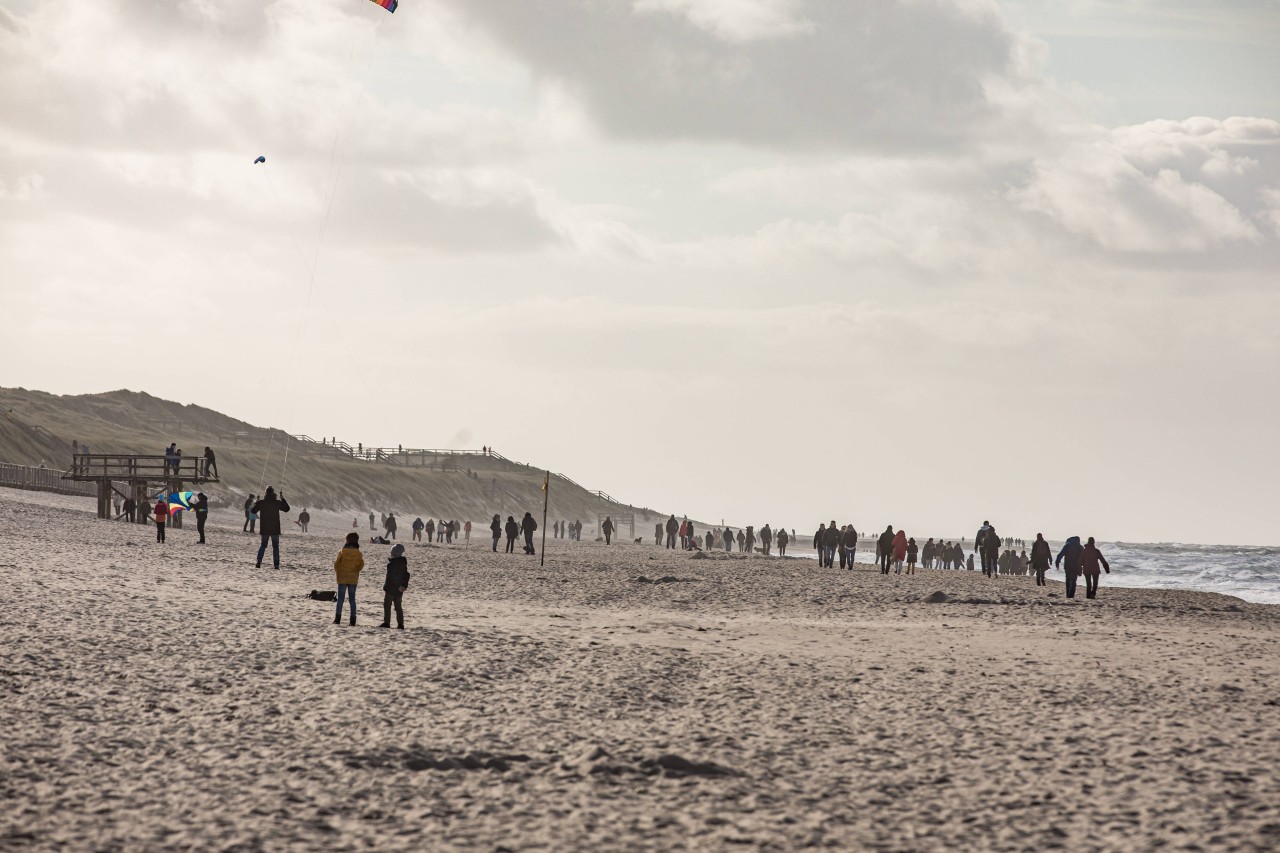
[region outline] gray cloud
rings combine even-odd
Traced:
[[[627,0],[592,2],[552,0],[446,0],[483,27],[530,68],[536,78],[574,94],[604,131],[619,137],[645,140],[696,139],[774,146],[888,151],[954,149],[985,133],[1001,120],[1001,111],[986,94],[987,83],[994,78],[1018,85],[1018,42],[991,7],[937,0],[915,2],[816,0],[794,4],[805,25],[775,38],[727,39],[688,16],[660,10],[698,5],[688,1],[638,7]]]

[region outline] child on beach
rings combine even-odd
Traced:
[[[166,524],[170,515],[170,509],[168,504],[163,497],[158,498],[154,508],[154,517],[157,527],[157,542],[162,544],[166,542],[165,535]]]
[[[410,576],[407,567],[407,559],[404,555],[405,551],[403,544],[397,544],[391,549],[384,585],[384,619],[380,627],[389,629],[391,609],[394,604],[398,629],[404,629],[404,618],[402,606],[402,597],[407,587]]]
[[[334,564],[338,586],[334,624],[341,624],[344,597],[349,598],[350,606],[349,625],[356,626],[356,604],[355,597],[360,573],[364,566],[364,561],[360,550],[358,533],[352,532],[347,534],[344,546],[339,552]]]

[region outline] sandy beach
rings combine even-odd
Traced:
[[[212,520],[209,546],[197,546],[193,523],[158,547],[152,529],[98,521],[83,499],[0,490],[0,533],[10,594],[0,633],[0,848],[102,850],[745,849],[1008,850],[1275,849],[1280,842],[1280,608],[1202,593],[1103,588],[1098,601],[1064,600],[1060,582],[1038,591],[1032,579],[927,571],[903,578],[819,569],[812,560],[688,555],[647,546],[549,542],[545,569],[533,558],[490,553],[486,540],[452,548],[407,544],[411,572],[406,631],[379,629],[386,546],[366,546],[357,627],[332,625],[333,604],[307,599],[310,589],[335,589],[331,562],[350,521],[319,517],[308,535],[287,531],[282,570],[254,569],[256,543],[230,514]]]

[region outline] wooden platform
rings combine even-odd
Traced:
[[[127,498],[132,497],[139,509],[137,523],[150,523],[149,507],[152,493],[155,489],[164,489],[171,493],[185,490],[189,486],[219,481],[217,477],[210,475],[207,462],[203,457],[183,457],[176,466],[170,466],[164,455],[94,454],[74,454],[70,470],[64,472],[61,479],[70,481],[97,484],[98,518],[108,519],[113,516],[111,496],[113,492]],[[178,513],[172,519],[173,527],[181,527],[182,514]],[[130,494],[116,488],[116,483],[127,484]]]

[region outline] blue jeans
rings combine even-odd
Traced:
[[[836,551],[835,546],[824,546],[823,553],[824,557],[823,564],[826,567],[832,567]]]
[[[338,584],[336,603],[335,619],[341,621],[344,600],[344,596],[349,598],[350,604],[350,617],[355,620],[356,614],[356,604],[355,599],[357,584]]]
[[[261,542],[256,562],[260,564],[265,554],[268,542],[269,540],[272,547],[274,568],[280,568],[279,534],[261,534]]]
[[[1068,570],[1066,573],[1065,585],[1066,583],[1066,595],[1069,599],[1075,597],[1078,576],[1075,572]]]

